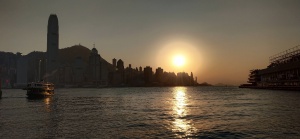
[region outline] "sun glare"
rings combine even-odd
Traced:
[[[185,58],[183,56],[179,55],[178,55],[174,57],[173,60],[173,64],[178,67],[180,67],[184,65],[185,63]]]
[[[202,44],[194,43],[193,40],[177,38],[173,38],[175,39],[166,40],[166,42],[157,45],[158,48],[160,48],[157,54],[156,59],[156,66],[159,67],[163,67],[165,71],[174,72],[175,74],[179,72],[189,72],[198,73],[200,68],[199,68],[202,63],[202,55],[199,50],[201,48]]]

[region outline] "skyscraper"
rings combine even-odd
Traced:
[[[100,64],[102,64],[100,60],[101,58],[96,48],[93,48],[89,57],[89,74],[90,78],[93,82],[94,84],[99,85],[99,84],[101,80],[101,71],[102,67],[101,67],[102,65]]]
[[[148,85],[146,86],[151,85],[152,81],[152,68],[150,66],[146,66],[144,69],[144,78],[145,84]]]
[[[47,39],[47,68],[49,72],[57,68],[58,60],[59,41],[59,32],[58,19],[56,14],[51,14],[49,17],[48,22]]]

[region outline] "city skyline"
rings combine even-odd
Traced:
[[[25,55],[32,51],[46,51],[47,32],[46,27],[48,15],[52,13],[57,14],[60,22],[60,49],[72,46],[79,43],[91,49],[95,43],[100,55],[107,60],[115,58],[124,60],[126,68],[130,63],[134,67],[140,66],[144,67],[149,66],[155,68],[162,67],[167,71],[179,72],[183,71],[188,72],[192,71],[198,78],[198,82],[234,84],[235,85],[245,82],[251,69],[266,67],[269,63],[268,58],[273,55],[299,44],[300,20],[296,17],[299,10],[299,1],[231,1],[227,2],[219,1],[191,1],[187,2],[179,1],[138,1],[134,3],[130,1],[91,1],[87,3],[80,1],[74,1],[73,5],[68,5],[68,1],[43,2],[35,1],[26,2],[2,1],[3,8],[0,15],[4,22],[0,28],[2,33],[0,44],[1,51],[12,52],[20,52]],[[185,56],[187,64],[180,68],[174,67],[171,58],[179,54]],[[41,7],[47,5],[47,9]]]

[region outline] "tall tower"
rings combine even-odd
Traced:
[[[116,59],[115,58],[111,61],[113,62],[113,67],[115,71],[116,68]]]
[[[190,76],[191,80],[191,85],[194,85],[194,81],[193,72],[191,72],[191,78]]]
[[[47,68],[49,71],[49,72],[57,68],[58,60],[59,41],[59,32],[58,19],[56,14],[51,14],[49,17],[48,21],[47,38]]]

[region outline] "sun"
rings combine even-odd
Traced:
[[[185,58],[183,56],[179,55],[175,56],[174,56],[173,60],[173,64],[178,67],[182,67],[185,63]]]

